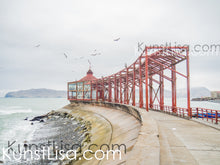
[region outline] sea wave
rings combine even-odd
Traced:
[[[0,108],[0,115],[6,115],[20,113],[31,113],[32,111],[32,109],[9,109],[11,110],[7,109],[3,109],[1,110]]]

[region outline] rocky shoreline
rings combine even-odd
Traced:
[[[207,97],[204,97],[200,98],[192,98],[191,101],[208,101],[218,103],[220,103],[220,98]]]
[[[73,162],[68,159],[64,158],[63,160],[55,159],[56,153],[62,150],[66,152],[69,150],[76,150],[77,153],[76,158],[77,160],[82,151],[83,147],[91,141],[91,129],[92,129],[90,121],[85,120],[79,116],[75,116],[69,113],[60,111],[52,111],[45,115],[35,117],[29,121],[33,125],[38,125],[36,130],[34,132],[30,141],[24,141],[20,150],[21,151],[14,149],[16,153],[16,157],[22,155],[20,160],[15,163],[18,164],[54,164],[52,165],[59,164],[69,164]],[[24,159],[24,151],[30,150],[34,152],[39,151],[39,155],[43,155],[43,147],[45,147],[45,150],[48,151],[45,158],[41,158],[37,160],[32,158],[31,159],[32,155],[28,153]],[[15,164],[14,161],[6,161],[5,164]],[[76,156],[70,154],[69,158]]]

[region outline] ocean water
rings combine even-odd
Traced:
[[[31,122],[23,119],[28,118],[28,120],[29,120],[36,116],[45,114],[51,111],[51,110],[55,110],[61,108],[66,105],[69,104],[68,100],[65,98],[0,98],[0,160],[2,160],[2,149],[3,147],[7,147],[8,143],[8,141],[12,142],[15,141],[19,143],[22,143],[31,139],[31,135],[38,125],[37,123],[31,126]]]
[[[195,107],[211,109],[216,110],[220,110],[220,103],[218,103],[207,101],[191,101],[191,107],[193,108]],[[178,98],[177,101],[177,107],[187,108],[187,99],[185,98]],[[172,105],[172,99],[170,98],[165,98],[164,100],[164,104],[167,105]]]

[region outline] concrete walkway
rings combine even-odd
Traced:
[[[105,160],[99,162],[98,164],[110,164],[115,165],[119,164],[134,165],[198,165],[196,164],[205,165],[220,165],[220,130],[205,125],[194,121],[185,119],[159,112],[154,111],[146,112],[146,110],[137,108],[141,115],[142,119],[142,126],[138,120],[129,114],[118,109],[113,109],[100,106],[84,105],[80,105],[80,110],[84,109],[100,115],[111,123],[112,127],[112,138],[110,144],[125,144],[128,152],[124,155],[124,159],[119,161]]]
[[[159,134],[160,150],[160,164],[165,165],[189,164],[192,165],[196,164],[205,165],[220,165],[220,130],[215,129],[211,127],[189,120],[184,119],[166,114],[153,111],[148,112],[152,118],[157,122]]]

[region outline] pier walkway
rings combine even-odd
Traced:
[[[109,144],[125,144],[128,150],[122,161],[102,161],[98,164],[118,164],[135,165],[133,164],[142,165],[208,165],[218,165],[220,161],[220,129],[214,128],[191,119],[187,119],[165,113],[155,111],[151,110],[148,112],[144,109],[132,106],[120,104],[97,102],[78,102],[79,107],[84,107],[87,111],[91,111],[107,119],[112,124],[112,140]],[[140,116],[138,117],[137,112]]]

